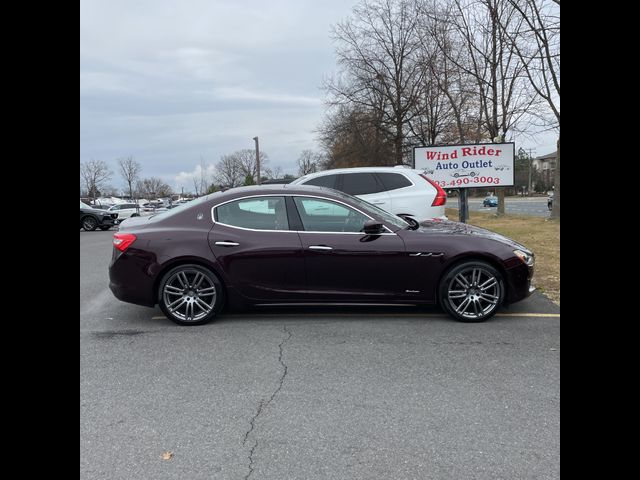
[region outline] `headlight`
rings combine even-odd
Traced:
[[[520,258],[526,265],[530,267],[534,265],[534,255],[523,251],[518,249],[516,249],[515,251],[514,249],[514,254]]]

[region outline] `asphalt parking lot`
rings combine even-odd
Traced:
[[[505,213],[513,215],[528,215],[540,217],[549,217],[550,213],[547,203],[548,199],[545,195],[545,197],[507,197],[505,200]],[[473,211],[490,212],[496,213],[498,207],[482,207],[483,198],[469,198],[469,210]],[[459,197],[449,197],[446,204],[447,208],[459,208]]]
[[[160,310],[120,303],[108,289],[108,269],[113,231],[80,232],[81,479],[559,479],[559,309],[539,293],[505,310],[481,325],[457,323],[435,308],[396,307],[392,308],[289,309],[224,312],[215,323],[197,327],[180,327],[165,319]]]

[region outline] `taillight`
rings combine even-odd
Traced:
[[[421,174],[419,175],[423,178],[436,188],[437,192],[436,196],[433,201],[431,206],[441,206],[446,204],[447,196],[446,192],[436,183],[425,175]]]
[[[123,233],[114,233],[113,243],[114,247],[120,251],[123,252],[135,241],[137,237],[133,234]]]

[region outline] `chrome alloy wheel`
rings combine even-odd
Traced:
[[[83,228],[87,231],[92,231],[96,229],[97,225],[97,221],[92,217],[88,216],[83,219],[82,224]]]
[[[478,266],[470,266],[464,269],[451,279],[447,287],[447,300],[452,310],[458,315],[465,318],[479,320],[491,314],[497,307],[502,295],[501,284],[494,274],[488,270]]]
[[[184,322],[196,322],[207,316],[215,307],[217,295],[216,288],[212,280],[200,270],[186,268],[175,272],[166,282],[162,291],[164,304],[169,312],[178,319]]]

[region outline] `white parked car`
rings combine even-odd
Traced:
[[[309,174],[295,180],[290,184],[302,184],[329,187],[356,196],[389,212],[398,215],[407,215],[420,222],[434,218],[447,219],[445,215],[445,205],[447,196],[444,190],[429,178],[421,171],[408,168],[388,167],[359,167],[329,170]]]
[[[118,213],[118,223],[127,218],[138,216],[144,216],[143,209],[134,203],[128,203],[124,204],[113,205],[108,211],[111,212]]]

